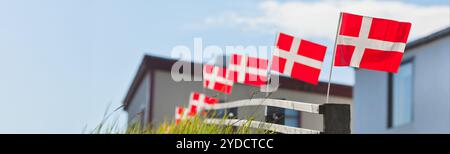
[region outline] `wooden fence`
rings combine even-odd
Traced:
[[[295,127],[271,123],[258,121],[250,121],[250,127],[255,128],[261,129],[272,130],[279,133],[288,134],[347,134],[351,133],[350,124],[350,105],[346,104],[316,104],[292,101],[287,100],[271,99],[254,99],[240,100],[231,102],[221,103],[215,105],[209,110],[217,110],[235,108],[250,106],[269,106],[282,108],[286,109],[290,109],[302,112],[306,112],[323,115],[323,130],[317,130]],[[205,123],[216,124],[224,124],[238,126],[242,126],[249,123],[244,119],[219,119],[211,118],[209,119],[205,119]]]

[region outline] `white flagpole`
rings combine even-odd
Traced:
[[[266,88],[265,86],[266,90],[265,97],[268,98],[269,96],[269,87],[270,83],[269,85],[270,79],[270,74],[271,76],[270,71],[270,70],[268,67],[268,71],[266,79]]]
[[[202,92],[203,94],[207,94],[205,93],[205,89],[204,82],[205,82],[204,79],[205,81],[204,74],[205,76],[204,72],[205,73],[204,69],[205,65],[203,62],[203,59],[201,65],[202,63],[202,81],[201,79]]]
[[[267,58],[268,62],[268,67],[267,65],[268,69],[267,67],[268,70],[267,75],[266,92],[266,96],[264,97],[268,98],[270,93],[269,90],[270,90],[270,86],[272,81],[271,80],[271,66],[273,65],[272,62],[273,59],[270,58],[273,58],[273,52],[276,52],[277,48],[277,44],[280,32],[278,31],[277,30],[276,35],[274,43],[275,41],[274,45],[275,44],[273,49],[272,52],[268,52],[269,54]],[[269,83],[270,81],[270,85]]]
[[[230,75],[228,59],[227,60],[227,56],[226,53],[223,57],[222,55],[222,60],[223,68],[226,72],[225,79],[228,80],[229,75]],[[228,100],[228,94],[225,94],[224,92],[224,99],[225,101],[223,102],[227,102]],[[233,85],[229,88],[231,88],[231,91],[234,85],[234,82]]]
[[[332,62],[330,66],[330,73],[328,79],[328,83],[326,99],[326,104],[330,103],[329,102],[330,87],[331,83],[331,78],[333,70],[333,66],[335,62],[335,58],[336,46],[340,28],[341,24],[342,12],[340,12],[339,17],[338,24],[337,28],[338,26],[336,33],[335,42],[333,48],[333,53],[331,59],[332,57]]]

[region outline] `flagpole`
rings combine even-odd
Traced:
[[[202,68],[202,78],[201,82],[202,88],[202,93],[205,94],[206,94],[204,82],[205,82],[204,79],[205,81],[204,74],[205,71],[204,70],[205,64],[203,62],[203,58],[201,62],[202,66],[201,64]]]
[[[270,85],[269,82],[270,84],[271,74],[270,69],[272,64],[270,63],[269,62],[270,62],[269,59],[271,55],[267,54],[266,54],[268,62],[267,66],[267,71],[266,75],[267,75],[266,79],[265,88],[266,89],[265,94],[265,98],[266,100],[269,96],[269,88],[270,90],[269,85]],[[269,53],[268,51],[267,53]]]
[[[268,62],[268,66],[267,70],[268,70],[267,74],[266,87],[266,99],[268,98],[270,94],[269,89],[271,88],[268,86],[271,85],[271,68],[273,64],[272,61],[274,59],[270,59],[268,58],[273,58],[273,52],[276,52],[277,48],[277,43],[280,32],[278,31],[276,31],[276,36],[274,41],[275,43],[275,45],[271,53],[268,52],[269,54],[267,58]],[[270,84],[269,83],[270,81]]]
[[[227,58],[227,57],[226,53],[222,58],[223,69],[224,69],[226,75],[225,76],[225,77],[228,81],[228,76],[230,76],[229,68],[228,68],[229,66]],[[225,94],[224,92],[224,102],[227,102],[228,100],[228,94]],[[233,85],[230,87],[233,88],[234,84],[233,82]]]
[[[331,83],[331,79],[333,71],[333,66],[335,62],[336,45],[337,43],[338,35],[341,24],[342,12],[340,12],[339,17],[338,23],[335,40],[333,48],[333,53],[331,59],[332,57],[332,62],[330,66],[330,73],[328,79],[328,84],[327,91],[326,100],[325,104],[328,104],[329,102],[330,89]]]
[[[270,69],[267,74],[266,83],[266,85],[265,90],[266,88],[265,96],[266,100],[269,96],[269,87],[270,83],[269,85],[270,79]]]

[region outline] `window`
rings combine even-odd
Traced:
[[[391,74],[389,77],[389,113],[388,128],[392,128],[404,125],[412,122],[413,114],[413,64],[412,60],[410,60],[401,64],[401,65],[397,74]]]
[[[222,117],[227,116],[228,119],[237,119],[238,117],[238,112],[237,108],[228,108],[230,109],[225,109],[215,110],[215,112],[212,112],[208,113],[213,115],[210,115],[216,118],[224,118]],[[222,99],[218,102],[223,103],[226,101]]]
[[[227,118],[232,119],[237,119],[238,114],[237,109],[238,108],[229,108],[231,109],[226,109],[216,110],[215,114],[215,118],[223,118],[226,114]]]
[[[266,120],[268,122],[278,124],[295,127],[299,127],[300,126],[299,121],[299,112],[295,110],[281,108],[275,107],[269,107],[271,106],[267,107]]]
[[[285,125],[289,126],[298,127],[300,126],[299,121],[299,112],[295,110],[289,109],[285,109],[285,117],[284,121]]]
[[[284,120],[285,118],[284,113],[285,109],[283,108],[268,106],[266,108],[266,122],[278,124],[284,125]]]

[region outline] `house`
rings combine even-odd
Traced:
[[[450,133],[450,27],[442,30],[425,37],[418,39],[407,44],[402,63],[397,74],[366,70],[355,70],[355,76],[353,113],[353,124],[352,133]]]
[[[187,107],[189,95],[193,91],[203,92],[214,97],[217,93],[204,89],[201,81],[186,81],[176,82],[172,79],[171,74],[172,66],[177,60],[163,58],[146,55],[143,59],[127,93],[123,102],[125,111],[128,113],[128,123],[140,122],[146,125],[157,126],[166,120],[169,121],[174,118],[175,107],[179,105]],[[313,129],[322,130],[321,115],[316,114],[302,113],[295,111],[272,107],[260,107],[243,107],[226,111],[232,113],[237,118],[245,118],[251,116],[260,121],[270,121],[274,114],[283,119],[277,119],[276,123]],[[300,81],[285,77],[279,77],[280,86],[278,90],[270,95],[270,98],[274,98],[313,103],[321,103],[325,102],[328,83],[321,82],[317,85],[311,85]],[[219,98],[222,102],[244,99],[265,97],[266,93],[258,93],[258,88],[235,83],[233,87],[233,91],[231,95],[227,96],[220,95]],[[335,84],[331,84],[330,102],[352,104],[352,87],[350,86]],[[194,67],[202,69],[202,64],[190,62],[183,62]],[[202,78],[201,74],[194,74],[192,70],[191,77]]]

